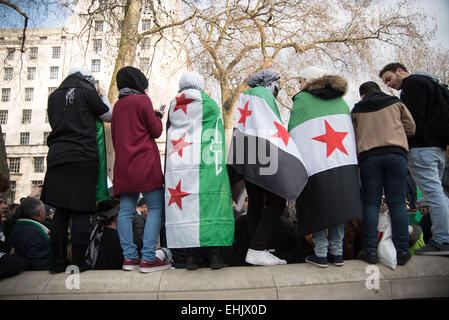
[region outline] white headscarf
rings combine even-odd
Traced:
[[[311,81],[309,80],[320,78],[327,74],[327,71],[318,67],[312,66],[310,66],[300,71],[299,76],[300,77],[306,79],[306,81]]]
[[[196,89],[202,91],[204,91],[204,80],[203,78],[198,72],[194,71],[189,71],[184,73],[181,77],[179,81],[179,92],[183,91],[187,89]]]

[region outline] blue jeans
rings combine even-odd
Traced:
[[[441,180],[445,164],[445,151],[437,147],[428,147],[424,148],[412,148],[409,153],[408,167],[423,196],[429,203],[432,226],[431,230],[432,234],[432,239],[438,244],[449,243],[449,199],[444,193]]]
[[[333,226],[328,228],[328,237],[326,237],[326,230],[319,231],[312,234],[312,240],[315,244],[314,249],[315,255],[318,257],[327,257],[328,251],[333,255],[338,256],[344,254],[342,249],[344,234],[344,223],[339,225]]]
[[[151,262],[155,260],[155,252],[158,242],[158,238],[161,226],[163,205],[164,203],[164,192],[162,188],[149,192],[142,192],[143,195],[148,208],[148,216],[145,225],[143,237],[143,246],[141,251],[142,259]],[[120,195],[120,208],[118,218],[117,227],[124,258],[127,259],[139,259],[139,257],[136,246],[133,241],[132,218],[136,211],[137,203],[140,193],[125,193]]]
[[[363,196],[363,217],[362,248],[367,251],[376,251],[378,243],[378,229],[379,212],[382,199],[382,190],[384,191],[386,203],[390,212],[392,231],[392,239],[395,247],[398,252],[403,252],[408,250],[409,246],[408,221],[408,215],[405,202],[407,186],[407,160],[403,155],[392,153],[391,154],[375,155],[363,160],[359,164],[361,181]]]

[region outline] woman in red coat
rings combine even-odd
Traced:
[[[116,78],[119,91],[119,99],[114,107],[111,125],[112,137],[115,152],[114,175],[114,194],[120,196],[120,209],[118,219],[118,231],[124,258],[123,270],[129,271],[138,269],[144,273],[151,272],[170,268],[170,264],[165,263],[156,258],[155,251],[161,224],[164,197],[163,188],[163,177],[159,151],[155,139],[161,135],[163,128],[161,120],[162,113],[154,111],[151,101],[147,94],[148,81],[143,73],[138,69],[128,66],[119,70]],[[148,209],[148,216],[145,227],[143,239],[143,247],[141,251],[142,259],[140,260],[133,239],[132,220],[140,193],[144,196]]]

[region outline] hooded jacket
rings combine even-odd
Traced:
[[[48,97],[48,116],[50,125],[52,130],[47,140],[47,144],[49,148],[47,159],[47,163],[49,167],[65,163],[84,161],[94,161],[98,160],[98,155],[96,139],[96,124],[97,118],[109,111],[109,107],[104,103],[96,91],[95,87],[85,79],[81,73],[77,72],[68,76],[54,92]]]
[[[386,94],[382,92],[372,92],[354,106],[351,115],[356,137],[358,157],[360,161],[370,156],[374,155],[390,153],[398,153],[406,156],[409,149],[407,138],[415,133],[415,123],[410,113],[403,103],[397,98]]]

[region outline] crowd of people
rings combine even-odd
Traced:
[[[341,267],[347,259],[360,259],[372,264],[380,262],[377,254],[379,213],[388,210],[398,265],[405,265],[413,254],[430,255],[449,255],[449,223],[448,172],[445,168],[448,140],[448,105],[441,96],[449,92],[434,76],[423,72],[410,73],[401,63],[390,63],[380,71],[379,77],[386,86],[401,91],[400,98],[384,93],[375,81],[364,82],[359,88],[360,100],[351,110],[344,99],[348,85],[343,77],[314,66],[299,70],[299,92],[294,96],[289,123],[283,124],[276,100],[281,87],[281,76],[273,70],[261,70],[247,80],[249,89],[241,95],[235,107],[234,129],[227,159],[222,114],[216,102],[206,94],[203,77],[196,71],[185,72],[179,82],[179,90],[167,110],[154,108],[148,93],[148,80],[140,70],[130,66],[120,69],[117,74],[118,100],[113,109],[103,89],[97,88],[92,74],[84,69],[72,68],[61,84],[48,98],[48,116],[52,130],[48,138],[47,170],[42,190],[10,206],[0,202],[2,217],[0,228],[0,279],[28,270],[48,270],[53,274],[64,272],[69,265],[76,265],[79,271],[118,269],[146,273],[173,268],[197,269],[203,267],[218,269],[228,266],[258,265],[262,266],[304,262],[324,268],[331,264]],[[422,227],[425,234],[425,245],[411,250],[417,235],[410,235],[407,206],[412,209],[425,200],[429,212]],[[106,179],[103,122],[110,122],[115,158],[112,190],[105,189]],[[164,131],[162,120],[167,111],[167,134],[164,173],[156,140]],[[406,203],[411,178],[424,196],[422,200]],[[10,181],[0,176],[0,193],[8,190]],[[277,170],[269,171],[274,162]]]

